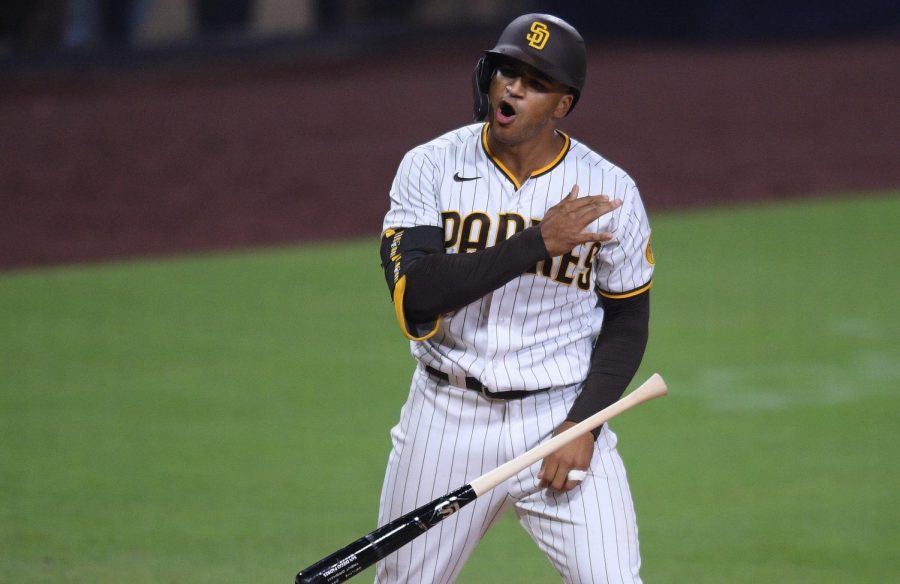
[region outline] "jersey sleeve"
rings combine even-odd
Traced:
[[[388,285],[399,326],[406,337],[414,341],[426,340],[436,333],[441,320],[439,315],[419,323],[409,318],[405,309],[406,272],[412,260],[424,253],[443,253],[442,242],[443,227],[439,203],[436,166],[429,158],[427,149],[420,147],[408,152],[401,162],[390,189],[390,207],[385,217],[382,229],[382,265],[388,279]],[[432,245],[423,245],[429,237],[423,239],[420,234],[429,234],[434,231],[410,229],[415,227],[432,227],[440,229],[437,235],[437,249]]]
[[[390,189],[390,207],[384,219],[382,232],[417,226],[430,226],[443,228],[438,193],[438,179],[435,165],[424,148],[420,147],[409,151],[401,162]]]
[[[635,296],[649,289],[651,285],[655,262],[650,242],[651,231],[648,218],[637,188],[630,180],[623,193],[623,204],[618,213],[613,230],[614,239],[604,244],[596,258],[597,264],[595,283],[599,293],[606,298],[619,299]]]

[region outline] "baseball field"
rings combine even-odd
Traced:
[[[0,583],[174,584],[291,582],[297,571],[374,528],[391,427],[398,419],[414,363],[395,321],[376,251],[388,186],[405,150],[471,119],[471,67],[497,31],[482,37],[447,37],[343,45],[301,46],[291,53],[179,62],[113,60],[104,67],[0,73]],[[614,420],[638,512],[644,581],[651,584],[812,583],[886,583],[900,580],[900,429],[900,274],[900,166],[895,147],[900,130],[900,47],[895,36],[749,45],[592,45],[585,97],[564,128],[632,173],[650,213],[657,270],[654,278],[650,344],[634,385],[654,371],[665,375],[671,393]],[[460,583],[547,584],[560,579],[509,514],[488,534],[463,572]],[[371,570],[352,582],[371,581]]]
[[[389,434],[404,399],[413,362],[397,329],[378,264],[376,240],[365,238],[331,245],[311,244],[141,260],[22,269],[0,275],[0,582],[136,583],[291,582],[296,571],[373,528]],[[653,239],[657,260],[650,345],[638,378],[660,371],[670,384],[670,396],[639,407],[615,421],[636,501],[646,581],[656,583],[884,583],[900,575],[900,512],[895,497],[900,490],[900,315],[897,241],[900,191],[653,214]],[[557,582],[549,564],[507,515],[487,537],[464,571],[461,583]]]

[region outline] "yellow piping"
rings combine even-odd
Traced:
[[[652,285],[652,281],[641,287],[632,291],[620,294],[615,294],[606,292],[598,288],[599,293],[605,298],[616,299],[624,299],[632,297],[640,294],[650,289]]]
[[[409,340],[416,341],[423,341],[428,339],[435,335],[441,322],[440,315],[436,320],[433,329],[421,337],[416,337],[410,334],[406,322],[405,315],[403,309],[403,299],[405,291],[405,275],[399,278],[395,285],[393,299],[395,313],[403,333]]]
[[[490,158],[513,183],[518,191],[522,185],[514,175],[493,153],[488,143],[487,134],[490,123],[485,123],[482,132],[482,142],[485,150]],[[557,130],[565,139],[563,147],[554,159],[548,164],[532,172],[528,178],[535,177],[547,171],[557,165],[567,152],[570,146],[570,137],[564,132]]]

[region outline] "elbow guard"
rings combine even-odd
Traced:
[[[417,226],[408,228],[388,229],[383,233],[380,251],[381,263],[399,324],[404,335],[411,340],[419,341],[428,339],[435,334],[440,322],[440,316],[436,314],[432,320],[424,322],[411,322],[407,317],[404,307],[404,295],[406,287],[406,275],[410,268],[417,260],[430,254],[444,253],[443,231],[441,227],[425,226]]]

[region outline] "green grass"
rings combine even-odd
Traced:
[[[0,275],[0,582],[290,582],[298,569],[373,528],[390,427],[398,415],[413,364],[394,319],[377,263],[376,241],[169,260],[23,271]],[[656,583],[817,582],[887,582],[900,574],[900,513],[895,498],[900,489],[900,317],[897,234],[900,230],[900,196],[894,194],[654,216],[655,279],[651,341],[639,379],[659,370],[671,385],[670,397],[643,406],[615,423],[638,507],[645,581]],[[463,572],[460,582],[557,582],[551,567],[508,515],[488,535]]]

